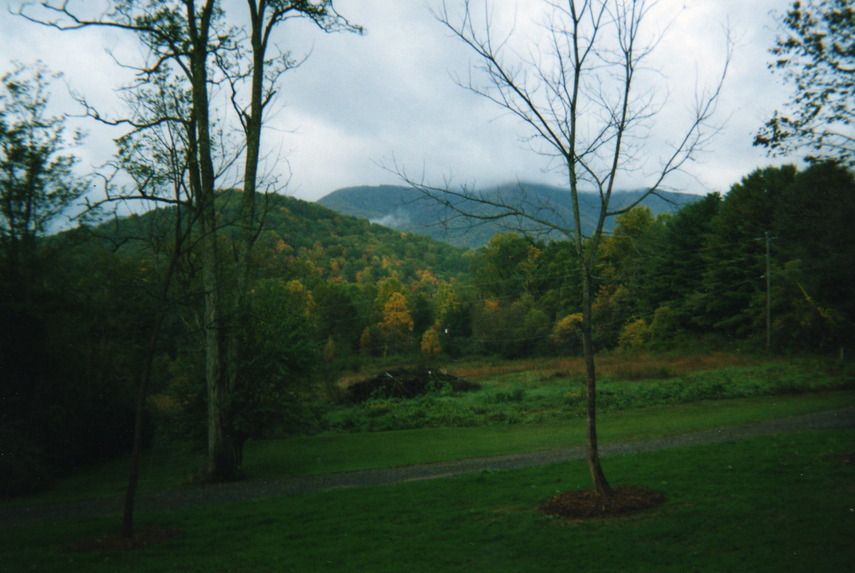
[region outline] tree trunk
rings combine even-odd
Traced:
[[[246,152],[241,203],[240,226],[236,248],[235,285],[230,316],[230,335],[226,342],[227,363],[226,372],[227,384],[230,394],[241,384],[240,375],[242,360],[242,343],[244,339],[244,330],[249,320],[249,307],[247,297],[252,249],[256,234],[256,195],[263,109],[263,90],[265,63],[264,59],[263,26],[264,12],[251,13],[252,25],[251,41],[253,64],[251,83],[251,97],[249,113],[244,115],[244,130],[246,138]],[[232,445],[234,452],[234,462],[239,472],[242,458],[244,439],[234,439]]]
[[[235,480],[240,474],[232,441],[230,392],[226,370],[225,340],[227,327],[222,313],[221,282],[217,244],[216,179],[212,156],[208,88],[208,45],[211,21],[216,2],[207,0],[197,20],[192,4],[188,4],[188,21],[194,23],[190,28],[192,47],[190,55],[193,110],[196,144],[194,156],[198,161],[195,167],[196,183],[194,188],[202,237],[200,241],[201,251],[202,278],[204,293],[204,330],[208,408],[208,456],[207,479],[214,481]]]
[[[182,212],[180,208],[176,210],[175,229],[175,244],[158,293],[158,310],[152,327],[152,331],[143,365],[143,370],[137,397],[130,474],[123,507],[122,537],[132,538],[134,534],[134,518],[135,498],[139,477],[139,470],[141,458],[143,425],[146,399],[149,391],[153,365],[166,313],[172,280],[183,252],[186,236],[182,228]]]
[[[604,499],[611,497],[613,493],[604,473],[599,459],[596,417],[596,373],[593,342],[592,316],[593,312],[593,282],[590,271],[587,265],[583,270],[583,314],[582,335],[584,359],[586,370],[586,434],[587,438],[586,451],[586,459],[593,486],[599,496]]]
[[[208,450],[207,481],[229,481],[237,478],[240,474],[232,441],[231,427],[232,423],[230,391],[225,362],[224,322],[221,309],[218,256],[215,237],[216,216],[213,204],[205,206],[201,214],[202,242],[202,273],[205,305],[204,314],[204,333],[206,366],[205,371],[207,387]]]
[[[141,458],[143,422],[145,407],[145,403],[151,378],[152,367],[156,350],[165,313],[161,307],[156,318],[146,355],[136,403],[135,419],[130,472],[123,508],[122,537],[132,538],[134,534],[134,516],[135,498],[139,477],[139,470]]]

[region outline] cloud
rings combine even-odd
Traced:
[[[393,213],[390,213],[380,218],[374,219],[370,219],[370,223],[375,223],[384,226],[397,229],[403,228],[410,223],[410,219],[407,217],[401,217]]]
[[[296,56],[310,55],[305,64],[283,76],[275,112],[264,135],[268,171],[290,180],[289,191],[302,198],[315,199],[340,187],[401,182],[388,168],[397,163],[413,175],[423,175],[431,182],[453,181],[488,186],[515,179],[563,185],[565,177],[521,139],[530,134],[519,121],[489,102],[454,84],[453,77],[466,77],[475,62],[474,55],[433,18],[428,9],[440,1],[337,0],[336,9],[366,29],[365,37],[347,33],[325,34],[306,21],[295,20],[279,30],[273,41]],[[770,163],[762,150],[750,146],[755,132],[789,94],[766,67],[778,19],[769,10],[786,11],[790,0],[722,0],[715,2],[661,1],[652,22],[659,27],[674,20],[647,77],[668,85],[657,93],[664,99],[667,94],[669,107],[652,124],[654,134],[673,139],[676,127],[684,124],[696,86],[708,85],[719,70],[724,51],[722,27],[729,19],[736,31],[737,48],[719,110],[725,127],[687,175],[671,181],[674,188],[696,192],[726,189],[754,168]],[[131,73],[118,67],[104,49],[112,49],[125,62],[141,58],[139,45],[119,33],[100,30],[59,33],[4,13],[0,15],[0,51],[27,62],[39,57],[66,73],[68,83],[102,109],[120,114],[122,104],[115,88],[128,83]],[[543,34],[539,0],[493,1],[495,24],[516,34]],[[90,123],[85,159],[93,165],[110,158],[114,134]],[[664,150],[653,136],[642,148],[646,156],[657,157]],[[245,10],[243,1],[227,0],[228,10]],[[624,178],[627,185],[638,186],[637,173]],[[60,105],[74,106],[68,97]]]

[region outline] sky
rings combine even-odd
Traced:
[[[401,184],[395,165],[431,184],[466,184],[484,188],[512,181],[526,181],[562,185],[566,177],[526,142],[526,126],[492,103],[460,87],[454,78],[467,77],[477,59],[430,13],[442,0],[337,0],[337,11],[366,29],[364,35],[345,33],[324,34],[306,21],[295,20],[277,30],[276,45],[307,60],[284,76],[263,137],[266,171],[286,183],[285,193],[313,201],[341,187],[360,185]],[[658,84],[654,95],[663,108],[650,124],[651,135],[640,151],[655,164],[664,142],[673,141],[683,129],[694,94],[716,83],[726,52],[725,29],[729,27],[735,48],[715,119],[721,129],[697,160],[666,182],[671,189],[694,193],[723,192],[757,167],[796,161],[792,158],[771,158],[751,144],[755,133],[788,99],[791,89],[766,67],[780,22],[790,0],[661,0],[650,20],[652,33],[667,31],[652,58],[647,80]],[[121,114],[123,105],[117,89],[131,81],[131,73],[115,63],[136,61],[142,51],[133,39],[116,30],[61,32],[31,23],[9,12],[21,3],[8,0],[9,10],[0,11],[0,74],[10,70],[14,61],[29,63],[39,59],[63,74],[64,84],[54,87],[54,105],[68,113],[78,111],[67,89],[80,93],[106,114]],[[521,54],[545,43],[539,0],[492,0],[495,29],[513,32],[511,44]],[[113,157],[113,139],[122,133],[82,119],[70,123],[89,132],[83,146],[75,150],[84,166],[96,167]],[[630,172],[620,183],[629,189],[644,186],[652,169]],[[72,0],[70,4],[95,10],[104,0]],[[453,13],[462,2],[446,0]],[[241,0],[225,0],[240,9]]]

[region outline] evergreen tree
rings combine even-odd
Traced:
[[[702,289],[693,295],[689,305],[698,325],[713,329],[722,334],[744,337],[762,333],[765,313],[764,294],[765,290],[766,234],[773,230],[775,210],[785,188],[793,182],[797,170],[793,165],[756,170],[731,187],[714,218],[709,223],[710,232],[703,247],[705,267]]]
[[[783,192],[775,211],[774,237],[774,266],[780,268],[780,276],[775,278],[775,284],[791,293],[787,299],[773,298],[778,324],[775,335],[782,342],[789,340],[815,350],[839,344],[851,346],[855,340],[855,218],[855,178],[852,171],[835,162],[816,163],[798,174]],[[804,311],[798,315],[792,314],[797,307]],[[789,315],[789,322],[783,321]]]

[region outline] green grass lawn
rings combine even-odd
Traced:
[[[837,430],[766,436],[743,441],[652,452],[603,457],[605,471],[615,485],[637,485],[657,489],[668,496],[667,504],[629,517],[568,523],[539,514],[537,504],[557,492],[589,487],[585,462],[571,462],[522,470],[497,471],[440,480],[323,492],[301,496],[142,516],[140,525],[182,529],[185,535],[133,551],[66,553],[63,548],[82,538],[104,534],[118,525],[117,520],[3,530],[0,545],[4,571],[162,572],[166,571],[211,572],[353,571],[357,572],[518,571],[849,571],[855,556],[855,467],[844,464],[839,456],[855,452],[855,430]]]
[[[455,394],[442,391],[412,400],[373,400],[363,404],[328,405],[329,431],[314,435],[248,442],[243,466],[250,479],[268,479],[388,467],[583,445],[585,441],[577,361],[543,360],[532,361],[503,361],[493,364],[466,363],[458,373],[478,380],[484,388],[477,392]],[[851,368],[836,362],[813,359],[773,359],[735,355],[675,355],[603,356],[599,403],[599,432],[602,443],[657,437],[802,414],[855,404],[855,376]],[[130,461],[120,458],[57,480],[36,496],[0,501],[0,505],[33,503],[123,495]],[[193,478],[204,465],[204,456],[185,443],[161,441],[145,454],[141,471],[141,494],[192,487]],[[350,420],[358,430],[373,427],[387,431],[342,431],[335,421]]]
[[[276,440],[249,442],[245,454],[245,469],[251,479],[269,479],[410,465],[455,459],[489,456],[585,445],[584,420],[573,417],[561,422],[425,429],[366,433],[333,433]],[[773,396],[700,402],[603,413],[599,421],[600,441],[606,443],[674,435],[855,405],[855,391],[835,391],[799,395]],[[26,504],[122,495],[126,486],[128,460],[123,458],[91,468],[58,481],[50,490],[37,495],[0,502],[4,504]],[[182,443],[154,448],[145,455],[141,472],[141,493],[148,493],[189,487],[192,476],[204,463],[204,455],[190,451]]]

